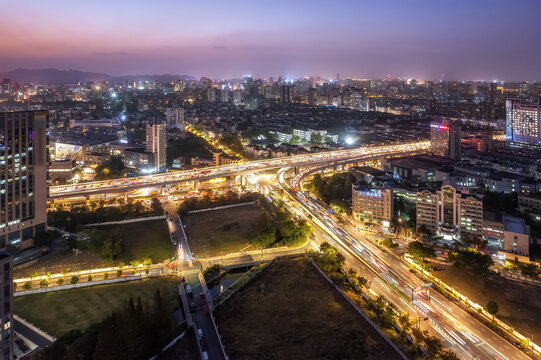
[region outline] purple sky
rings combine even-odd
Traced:
[[[443,73],[447,79],[541,80],[541,27],[539,22],[541,0],[412,0],[346,1],[252,0],[248,1],[220,0],[187,1],[183,0],[103,0],[83,1],[51,0],[45,1],[23,0],[8,0],[0,2],[0,72],[20,67],[33,68],[57,67],[108,73],[114,75],[153,73],[189,74],[194,76],[235,77],[248,73],[258,76],[281,75],[294,77],[306,75],[366,77],[416,77],[422,79],[439,79]]]

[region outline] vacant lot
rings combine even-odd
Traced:
[[[393,359],[398,357],[380,337],[363,319],[340,294],[336,292],[322,276],[304,259],[279,261],[263,271],[251,284],[233,296],[231,300],[217,309],[216,316],[228,353],[232,359]]]
[[[57,337],[72,329],[79,329],[84,330],[93,323],[100,321],[114,310],[119,309],[130,297],[135,300],[139,297],[145,301],[151,300],[158,287],[163,294],[167,294],[174,308],[178,307],[178,293],[176,287],[177,280],[172,278],[158,278],[123,283],[90,287],[17,297],[14,305],[15,313],[24,319],[29,321],[52,335]]]
[[[158,263],[171,258],[174,252],[167,225],[166,220],[157,220],[153,221],[145,221],[120,225],[102,226],[95,227],[98,229],[103,230],[111,229],[125,235],[125,243],[124,250],[119,259],[127,264],[132,260],[137,260],[141,261],[148,257],[152,257],[154,263]]]
[[[186,227],[185,229],[191,251],[197,256],[202,257],[207,257],[223,255],[242,250],[254,250],[249,243],[263,232],[267,223],[266,212],[254,204],[250,204],[217,210],[212,210],[186,215],[182,220]]]
[[[533,334],[534,339],[541,339],[541,324],[539,320],[541,317],[541,287],[530,285],[526,285],[513,281],[498,277],[482,276],[452,267],[447,267],[435,272],[434,275],[473,301],[486,308],[487,302],[492,299],[498,303],[499,309],[498,318],[514,328],[525,336],[529,337]]]

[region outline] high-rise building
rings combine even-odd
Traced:
[[[309,87],[307,93],[307,103],[310,105],[317,105],[317,89],[313,87]]]
[[[290,85],[282,85],[280,89],[280,102],[283,103],[291,103],[292,100],[291,87]]]
[[[0,248],[9,251],[14,251],[32,246],[34,237],[38,234],[46,230],[47,173],[47,156],[48,152],[46,132],[48,117],[48,111],[21,111],[0,113]]]
[[[353,185],[352,194],[352,209],[354,218],[358,220],[373,220],[381,222],[390,222],[393,215],[393,189],[382,187],[362,187],[364,186]]]
[[[3,92],[9,95],[11,95],[11,90],[12,92],[11,85],[11,81],[9,78],[5,78],[5,80],[4,78],[1,84],[0,82],[0,92]]]
[[[360,98],[362,99],[358,99],[358,105],[359,111],[370,111],[370,100],[368,99],[364,99]]]
[[[524,102],[520,99],[510,99],[506,100],[506,137],[513,145],[532,146],[536,147],[541,146],[541,108],[540,99],[538,98],[535,102],[529,103]]]
[[[436,234],[443,234],[445,238],[450,239],[459,235],[472,238],[482,238],[483,234],[483,207],[482,200],[474,196],[465,193],[461,193],[451,186],[447,185],[437,191],[429,190],[424,190],[417,193],[416,203],[417,215],[416,213],[417,224],[417,228],[424,226]]]
[[[461,160],[461,128],[460,124],[444,121],[442,122],[431,122],[431,138],[430,149],[433,154],[436,155],[450,158],[454,160]]]
[[[185,129],[184,116],[185,115],[184,108],[180,107],[172,107],[166,109],[166,118],[167,128],[170,129],[176,128],[181,130],[182,131],[186,130]]]
[[[154,169],[157,171],[164,170],[166,167],[166,149],[167,145],[166,138],[166,131],[165,124],[161,123],[157,123],[153,124],[148,124],[146,128],[146,151],[153,154],[154,162]]]
[[[12,327],[13,325],[13,263],[12,256],[0,250],[0,287],[3,289],[0,293],[0,315],[0,360],[9,360],[13,359],[13,343],[14,335]]]

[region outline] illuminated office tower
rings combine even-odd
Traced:
[[[531,103],[526,103],[519,99],[508,99],[506,102],[506,137],[513,145],[524,146],[532,146],[536,147],[541,146],[541,105],[539,99]]]
[[[0,248],[12,252],[32,246],[34,237],[46,230],[47,173],[47,141],[46,132],[48,116],[48,111],[22,111],[0,113]]]
[[[430,149],[433,154],[436,155],[450,158],[454,160],[460,160],[461,156],[461,129],[460,124],[451,123],[451,122],[444,121],[442,122],[431,122],[431,134]]]
[[[146,128],[146,152],[153,153],[154,165],[154,169],[157,171],[164,170],[166,167],[166,148],[167,144],[166,139],[166,131],[165,124],[159,123],[153,124],[148,124]]]

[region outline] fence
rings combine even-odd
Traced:
[[[139,222],[156,220],[165,219],[165,215],[160,215],[162,216],[153,216],[138,218],[123,220],[117,221],[103,222],[99,223],[87,224],[85,225],[86,227],[99,226],[115,225],[132,223]]]
[[[19,291],[14,293],[14,297],[22,296],[26,295],[44,293],[84,287],[115,283],[119,282],[123,282],[137,280],[141,280],[143,275],[135,275],[133,276],[128,276],[119,278],[103,280],[83,282],[82,283],[70,284],[63,285],[51,287],[45,287],[34,289]]]

